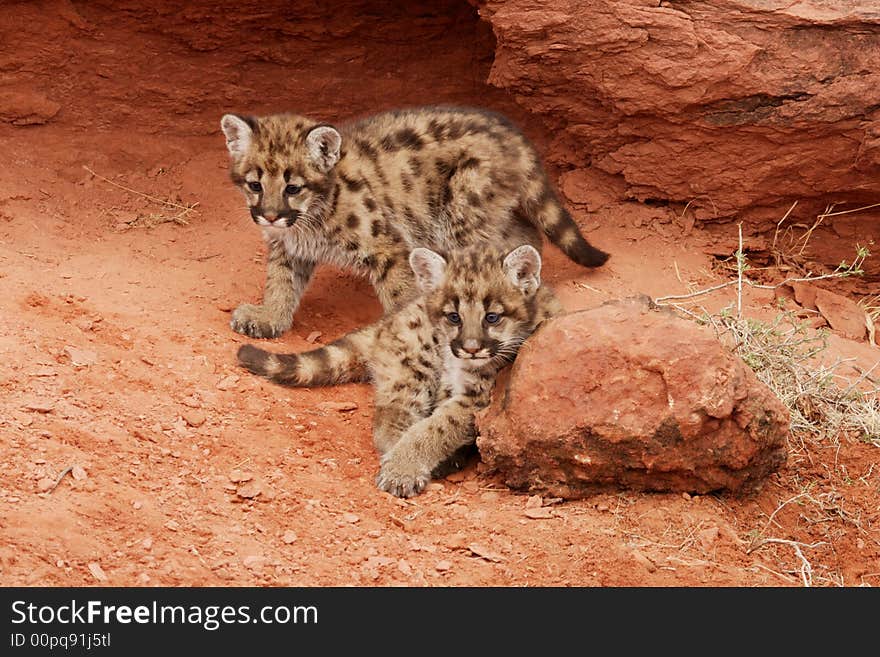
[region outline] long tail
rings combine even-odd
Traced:
[[[522,210],[529,219],[546,234],[550,241],[562,250],[571,260],[585,267],[599,267],[607,261],[610,255],[593,246],[585,239],[570,214],[563,206],[549,182],[545,178],[543,188],[538,197],[522,204]]]
[[[271,353],[249,344],[240,346],[237,355],[239,364],[251,372],[264,377],[275,383],[295,387],[310,387],[352,382],[361,382],[369,379],[367,360],[368,348],[373,336],[373,327],[368,327],[353,332],[321,348],[298,354],[279,354]]]

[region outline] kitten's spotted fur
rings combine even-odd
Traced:
[[[542,233],[576,262],[591,268],[603,264],[609,256],[589,244],[559,200],[532,145],[506,118],[488,111],[445,107],[427,107],[383,113],[334,127],[291,114],[257,118],[225,115],[221,122],[231,157],[231,177],[244,193],[254,221],[261,226],[268,245],[268,267],[263,301],[261,305],[243,304],[234,311],[230,324],[235,331],[254,337],[275,337],[289,328],[301,298],[317,264],[327,263],[361,272],[370,278],[385,310],[398,309],[416,293],[407,259],[414,246],[449,253],[481,243],[507,250],[526,243],[540,251]]]
[[[453,255],[448,262],[440,255],[423,247],[413,250],[409,260],[420,295],[399,310],[320,349],[298,354],[272,354],[248,344],[239,348],[238,362],[250,371],[287,386],[313,386],[371,379],[375,392],[374,443],[382,458],[377,483],[381,489],[405,498],[421,492],[433,474],[475,441],[474,412],[486,406],[498,371],[514,359],[521,344],[541,322],[561,311],[557,298],[540,280],[541,257],[533,247],[524,244],[508,254],[491,250],[473,250]]]

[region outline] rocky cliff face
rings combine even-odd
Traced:
[[[624,177],[629,197],[690,202],[700,219],[725,218],[744,212],[779,218],[791,201],[875,203],[880,195],[880,5],[876,0],[699,0],[680,2],[649,0],[471,0],[497,36],[496,58],[488,81],[511,92],[524,107],[543,116],[559,133],[550,157],[575,166],[586,166]]]

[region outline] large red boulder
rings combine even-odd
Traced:
[[[544,325],[523,346],[506,380],[499,379],[490,407],[477,414],[478,446],[483,461],[499,472],[510,487],[575,499],[608,488],[704,493],[723,490],[741,492],[752,490],[785,462],[789,415],[787,409],[739,358],[726,351],[709,329],[651,307],[648,298],[633,298],[558,317]]]
[[[497,47],[489,82],[508,90],[524,108],[541,115],[560,132],[551,156],[578,166],[588,165],[624,177],[630,197],[690,202],[701,218],[730,217],[745,208],[769,208],[763,213],[778,220],[792,200],[824,202],[875,202],[880,191],[880,67],[880,15],[877,0],[799,0],[697,0],[685,2],[646,0],[470,0],[496,33]]]

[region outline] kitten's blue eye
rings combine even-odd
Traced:
[[[497,324],[501,319],[501,315],[497,313],[487,313],[485,316],[485,321],[489,324]]]
[[[298,185],[290,184],[286,186],[285,191],[286,194],[292,196],[296,195],[302,190],[302,186]]]
[[[247,183],[249,189],[253,192],[257,193],[262,191],[262,186],[260,182],[256,181],[251,181]]]
[[[461,319],[460,315],[456,312],[451,312],[446,315],[447,320],[453,325],[461,325]]]

